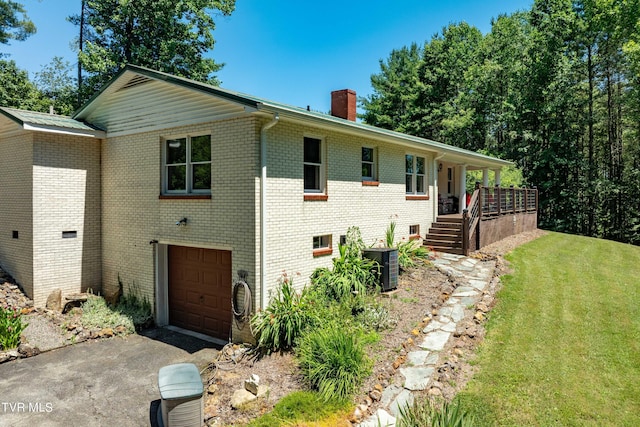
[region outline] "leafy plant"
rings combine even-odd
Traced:
[[[440,407],[437,406],[428,399],[424,398],[415,401],[410,405],[399,408],[399,415],[397,422],[397,427],[472,427],[475,423],[474,418],[461,409],[459,402],[452,404],[445,403]]]
[[[344,301],[355,295],[365,295],[368,289],[375,288],[376,280],[375,270],[379,267],[376,261],[368,259],[362,257],[363,242],[358,227],[350,227],[347,233],[345,245],[339,245],[340,256],[333,259],[333,269],[323,268],[316,269],[311,276],[311,281],[317,286],[330,298],[336,301]]]
[[[135,326],[133,320],[128,316],[108,306],[104,298],[93,295],[89,295],[86,302],[82,303],[82,313],[81,322],[85,327],[94,328],[115,328],[122,325],[127,333],[135,333]]]
[[[377,331],[381,331],[393,327],[397,322],[393,319],[391,317],[388,309],[381,304],[374,301],[371,301],[364,305],[363,309],[357,314],[356,321],[357,322],[367,329]]]
[[[325,327],[308,331],[302,338],[299,344],[297,353],[303,375],[311,387],[318,391],[320,397],[325,401],[329,401],[333,399],[346,400],[355,392],[365,377],[370,374],[371,364],[364,351],[364,345],[357,335],[348,330],[328,323]]]
[[[17,347],[20,343],[20,336],[28,324],[22,322],[21,313],[17,310],[0,307],[0,348],[7,350]]]
[[[387,247],[391,248],[395,247],[398,251],[398,263],[400,268],[404,270],[415,266],[414,260],[418,258],[427,258],[430,252],[422,245],[422,241],[418,239],[406,241],[402,240],[396,243],[395,240],[395,229],[396,225],[395,221],[391,221],[385,232],[385,243]]]
[[[251,327],[258,338],[257,346],[268,352],[291,349],[306,327],[314,322],[314,318],[309,290],[305,288],[299,293],[295,290],[292,280],[284,273],[279,280],[279,286],[266,309],[258,312],[251,318]]]
[[[151,304],[146,296],[141,296],[141,292],[137,284],[133,281],[133,285],[128,286],[127,293],[120,297],[119,301],[114,309],[123,315],[129,317],[137,329],[146,327],[153,323],[153,314]],[[120,289],[123,289],[123,285],[119,276],[118,278]]]
[[[250,422],[247,427],[270,427],[282,425],[302,425],[301,423],[310,421],[317,425],[333,426],[338,424],[337,420],[342,416],[346,418],[348,410],[350,406],[348,402],[341,402],[334,400],[327,402],[319,398],[317,393],[312,391],[296,391],[284,397],[277,403],[272,411]],[[321,420],[322,424],[318,424]]]

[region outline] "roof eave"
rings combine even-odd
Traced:
[[[381,139],[394,143],[414,148],[418,148],[432,152],[444,160],[449,160],[456,163],[485,168],[493,168],[511,166],[513,162],[496,158],[442,143],[372,126],[365,125],[328,115],[324,117],[316,116],[277,105],[265,103],[259,103],[257,111],[271,114],[278,113],[283,117],[299,122],[306,122],[321,127],[334,129],[372,138]]]
[[[28,123],[24,123],[22,126],[24,130],[63,134],[76,136],[87,137],[102,139],[106,138],[106,132],[101,130],[93,129],[75,129],[62,127]]]

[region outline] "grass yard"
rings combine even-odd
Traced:
[[[503,286],[487,326],[488,332],[477,359],[479,371],[459,396],[463,407],[473,413],[478,425],[543,426],[640,426],[640,248],[603,240],[556,233],[550,234],[520,247],[508,256],[515,273],[502,278]]]

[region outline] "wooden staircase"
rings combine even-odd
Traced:
[[[450,215],[436,217],[436,222],[432,223],[431,227],[423,242],[423,244],[435,251],[463,255],[463,249],[462,238],[463,234],[462,230],[463,220],[462,216]]]

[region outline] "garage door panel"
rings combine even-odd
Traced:
[[[227,340],[230,331],[232,315],[231,306],[232,277],[231,270],[231,252],[227,251],[197,248],[189,248],[174,246],[170,246],[168,251],[169,281],[169,320],[171,324]]]

